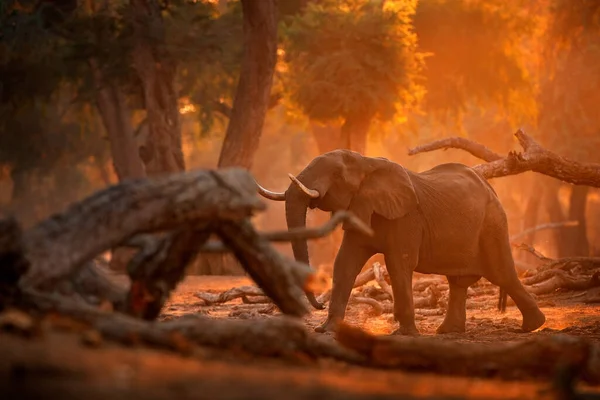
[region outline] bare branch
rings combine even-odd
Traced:
[[[228,302],[237,298],[241,298],[247,296],[264,296],[263,290],[258,287],[254,286],[243,286],[230,289],[218,294],[207,292],[198,292],[193,295],[204,301],[205,305],[211,305]]]
[[[504,157],[499,154],[494,152],[485,146],[466,138],[460,137],[452,137],[438,140],[409,149],[408,155],[414,155],[425,152],[428,152],[441,149],[445,150],[452,148],[465,150],[474,156],[488,162],[499,160]]]
[[[515,241],[524,237],[534,232],[542,230],[562,228],[563,227],[571,227],[580,225],[578,221],[565,221],[563,222],[559,222],[542,224],[525,230],[521,232],[510,237],[509,241]]]
[[[261,237],[269,241],[276,242],[289,242],[298,239],[316,239],[324,237],[334,231],[336,227],[343,223],[347,222],[365,235],[372,236],[373,232],[371,228],[350,212],[346,211],[338,211],[333,215],[331,219],[320,227],[312,228],[294,228],[287,231],[265,232],[260,233]],[[216,241],[210,241],[202,248],[201,252],[218,253],[222,253],[231,251],[223,244]]]
[[[390,284],[385,280],[381,264],[377,262],[373,264],[373,269],[376,281],[383,290],[393,299],[393,293]]]
[[[333,215],[331,219],[320,227],[314,228],[295,228],[288,231],[278,232],[267,232],[260,234],[269,241],[280,242],[286,242],[298,239],[315,239],[323,237],[331,233],[339,225],[346,222],[367,236],[373,236],[373,230],[351,212],[345,211],[338,211]]]
[[[514,247],[518,248],[518,249],[526,251],[533,255],[542,261],[547,262],[553,262],[554,260],[545,256],[533,247],[530,245],[523,243],[522,243],[518,245],[514,245]]]

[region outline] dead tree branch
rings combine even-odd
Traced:
[[[328,222],[319,227],[313,228],[295,228],[282,232],[266,232],[261,234],[264,238],[270,241],[281,242],[287,242],[299,239],[316,239],[321,238],[331,233],[339,224],[346,223],[368,236],[373,236],[373,232],[371,228],[358,218],[351,213],[346,211],[337,211]]]
[[[372,236],[373,232],[371,228],[351,213],[346,211],[338,211],[333,215],[331,219],[320,227],[310,228],[294,228],[287,231],[265,232],[260,233],[261,237],[269,241],[276,242],[288,242],[299,239],[317,239],[328,235],[336,229],[340,224],[347,223],[354,227],[365,235]],[[211,241],[203,245],[202,252],[219,253],[229,252],[230,250],[224,244],[217,241]],[[133,242],[132,245],[137,244],[137,242]],[[140,242],[145,239],[139,239]]]
[[[217,233],[226,245],[230,248],[242,265],[252,278],[276,304],[285,313],[300,316],[309,311],[306,304],[298,299],[304,299],[304,290],[318,291],[321,283],[311,269],[306,265],[287,259],[273,248],[268,241],[256,232],[248,220],[236,223],[230,222],[220,223],[216,228]]]
[[[248,296],[264,296],[263,290],[258,287],[254,286],[242,286],[233,288],[218,294],[207,292],[198,292],[193,295],[204,301],[205,305],[211,305],[223,303],[239,298],[242,298]]]
[[[509,240],[513,242],[529,235],[532,233],[542,230],[562,228],[563,227],[573,227],[579,225],[579,221],[563,221],[565,222],[560,222],[541,224],[525,230],[521,232],[510,237]]]
[[[553,262],[554,260],[550,258],[547,257],[534,248],[530,245],[523,243],[519,244],[521,245],[513,245],[518,249],[526,251],[530,253],[539,259],[544,262]]]
[[[383,273],[382,268],[380,263],[376,262],[373,266],[374,275],[377,282],[381,288],[382,289],[393,299],[393,294],[392,289],[390,285],[385,279]]]
[[[519,174],[528,171],[532,171],[553,177],[562,181],[576,185],[583,185],[595,187],[600,187],[600,164],[590,163],[581,163],[558,155],[542,147],[539,143],[519,129],[515,134],[523,150],[522,154],[512,151],[504,158],[494,159],[496,153],[483,151],[484,146],[468,139],[460,138],[444,139],[414,148],[409,150],[409,154],[413,155],[421,152],[453,147],[462,149],[488,162],[472,167],[487,179]]]
[[[553,292],[559,289],[570,290],[576,291],[577,290],[585,290],[600,286],[600,273],[597,272],[593,274],[591,278],[579,277],[575,277],[570,275],[564,271],[558,269],[543,271],[551,276],[542,282],[528,287],[528,291],[534,294],[539,295]]]
[[[494,152],[485,146],[466,138],[458,137],[452,137],[438,140],[433,142],[417,146],[408,150],[408,155],[415,155],[420,153],[443,149],[446,150],[452,148],[465,150],[474,156],[485,161],[490,162],[502,159],[503,156]]]

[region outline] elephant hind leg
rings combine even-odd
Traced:
[[[474,275],[472,276],[447,276],[449,284],[449,301],[446,315],[441,325],[437,328],[436,333],[438,334],[453,333],[461,333],[465,332],[466,320],[466,309],[467,289],[482,277]]]
[[[539,328],[545,323],[545,316],[531,295],[526,290],[518,278],[515,272],[514,277],[499,280],[493,279],[488,279],[494,284],[498,285],[502,289],[512,298],[519,309],[523,317],[522,328],[524,332],[530,332]]]
[[[514,300],[523,317],[522,328],[525,332],[529,332],[539,328],[545,323],[545,316],[539,308],[535,300],[526,290],[520,281],[517,275],[512,254],[508,240],[498,240],[506,236],[497,234],[487,235],[483,234],[482,249],[485,264],[486,264],[484,277],[497,286]],[[503,305],[503,292],[501,296],[499,303],[501,310],[505,305],[505,301]]]

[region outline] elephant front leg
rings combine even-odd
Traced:
[[[416,256],[409,253],[403,253],[401,254],[385,255],[386,266],[390,276],[394,298],[393,301],[395,318],[399,323],[399,329],[393,333],[398,334],[415,336],[420,335],[415,323],[414,305],[412,287],[412,276],[417,263]]]
[[[315,332],[325,332],[335,330],[337,324],[344,319],[345,313],[349,298],[357,276],[364,265],[374,253],[365,247],[360,239],[353,234],[349,234],[345,233],[341,246],[334,263],[333,272],[333,285],[327,320],[321,325],[315,328]]]
[[[449,333],[461,333],[465,332],[466,322],[466,303],[468,287],[476,282],[481,278],[478,276],[447,276],[449,284],[449,301],[446,316],[442,324],[437,328],[436,333],[440,334]]]

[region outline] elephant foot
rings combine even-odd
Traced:
[[[328,318],[324,323],[314,328],[315,332],[321,333],[330,332],[334,332],[336,329],[338,320],[333,320],[335,319]]]
[[[464,333],[466,331],[465,327],[465,323],[449,322],[445,320],[444,320],[442,324],[436,329],[436,334],[460,333]]]
[[[544,324],[546,320],[545,316],[540,309],[536,307],[528,310],[522,313],[523,317],[522,330],[525,332],[530,332],[535,330],[539,328]]]
[[[414,336],[420,336],[420,333],[414,324],[413,326],[405,327],[401,326],[396,330],[392,332],[392,335]]]

